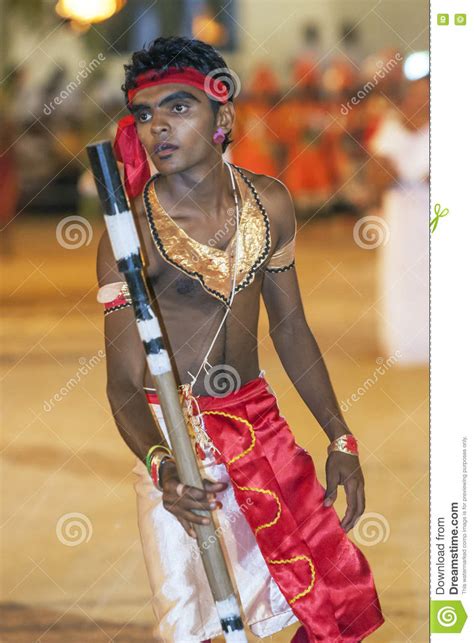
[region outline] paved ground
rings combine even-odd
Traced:
[[[132,470],[134,461],[112,422],[105,395],[105,366],[99,352],[102,348],[102,311],[95,301],[94,257],[101,225],[93,225],[90,243],[75,249],[65,249],[56,241],[56,219],[41,221],[23,220],[14,230],[15,255],[4,264],[3,381],[4,415],[1,442],[3,476],[1,522],[2,569],[0,641],[17,642],[151,641],[152,612],[136,522]],[[349,534],[370,560],[387,623],[369,638],[375,643],[426,643],[428,636],[428,369],[392,367],[344,415],[359,440],[366,484],[367,507],[358,532]],[[372,375],[384,356],[378,347],[376,330],[379,317],[375,292],[375,251],[362,250],[352,241],[352,226],[328,222],[306,227],[298,238],[297,264],[308,320],[323,351],[339,401],[345,400]],[[268,338],[266,316],[261,317],[261,362],[298,440],[312,453],[323,485],[326,437],[293,391]],[[295,626],[271,639],[277,643],[291,640]],[[341,487],[336,507],[341,516],[345,508]],[[67,391],[63,388],[72,377],[79,381]]]

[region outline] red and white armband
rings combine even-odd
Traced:
[[[107,315],[113,312],[132,306],[130,294],[126,282],[122,281],[103,285],[98,291],[96,300],[104,305],[104,314]]]

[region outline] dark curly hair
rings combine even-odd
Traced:
[[[170,67],[184,68],[191,67],[206,75],[214,70],[220,69],[219,78],[227,87],[230,92],[229,100],[233,101],[233,94],[234,80],[223,58],[212,46],[197,39],[191,39],[183,37],[157,37],[148,47],[133,53],[131,63],[124,65],[125,73],[125,81],[121,88],[124,92],[126,98],[128,90],[136,87],[136,77],[140,74],[151,69],[157,69],[164,72]],[[229,132],[222,144],[223,153],[232,141]],[[209,98],[215,116],[221,103]]]

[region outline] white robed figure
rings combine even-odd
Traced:
[[[402,106],[402,112],[394,109],[389,112],[379,126],[371,141],[371,151],[388,170],[394,179],[382,195],[381,206],[384,222],[383,239],[378,250],[378,278],[377,309],[380,313],[378,331],[380,344],[386,356],[396,355],[398,363],[420,365],[428,363],[429,359],[429,122],[429,81],[425,78],[410,84]]]

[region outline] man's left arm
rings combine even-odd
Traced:
[[[277,271],[265,270],[262,292],[270,323],[270,336],[284,368],[298,392],[331,441],[344,434],[351,433],[341,413],[322,354],[305,317],[295,266],[288,269]],[[344,485],[347,498],[347,511],[340,525],[348,532],[365,510],[364,480],[358,456],[335,451],[329,454],[326,464],[326,474],[327,486],[325,500],[327,506],[333,504],[337,496],[337,485]],[[286,247],[295,229],[295,218],[292,200],[285,186],[276,181],[267,191],[267,209],[272,212],[272,219],[278,238],[275,255],[280,247]]]

